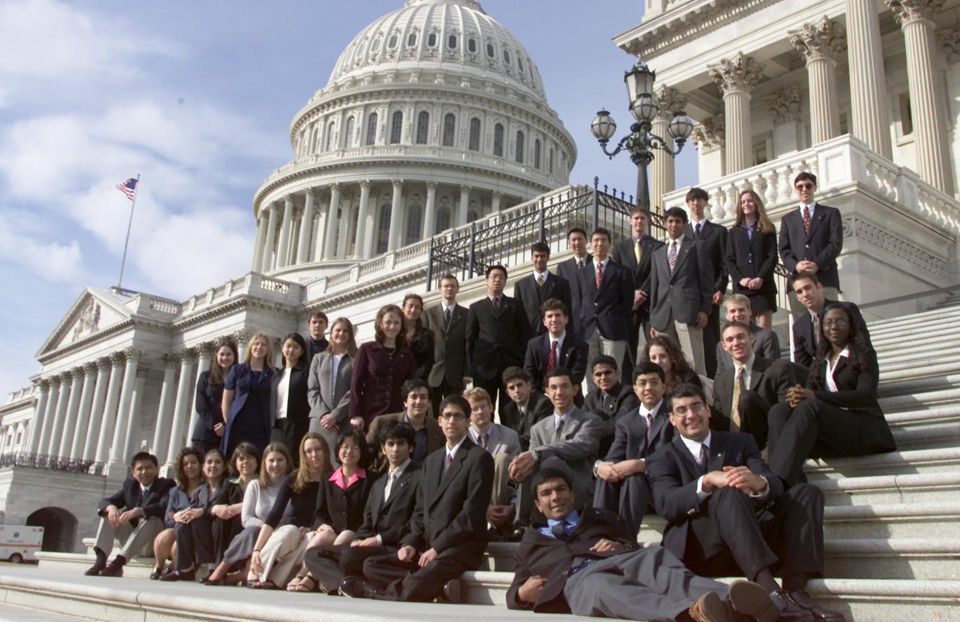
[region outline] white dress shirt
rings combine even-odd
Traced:
[[[831,357],[827,357],[826,364],[826,383],[827,387],[830,392],[837,392],[838,389],[834,379],[834,373],[842,358],[849,358],[849,350],[846,346],[840,353],[836,361],[836,365],[832,364]]]
[[[809,209],[809,215],[812,220],[815,212],[816,205],[817,205],[815,200],[812,204],[805,204],[801,202],[799,205],[799,209],[801,214],[801,219],[803,216],[803,212],[805,206]]]
[[[291,374],[289,369],[285,368],[280,371],[280,379],[277,390],[277,408],[276,419],[285,419],[287,416],[287,409],[289,389]]]
[[[756,357],[755,353],[751,353],[751,355],[747,362],[741,365],[733,358],[734,372],[734,383],[741,367],[743,368],[744,389],[749,389],[752,375],[752,370]]]

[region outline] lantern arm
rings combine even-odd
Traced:
[[[632,134],[628,134],[621,139],[613,151],[609,151],[607,147],[607,141],[601,141],[600,145],[605,155],[606,155],[611,159],[617,155],[626,147],[628,142],[632,138]]]

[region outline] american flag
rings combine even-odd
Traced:
[[[123,182],[114,186],[126,195],[128,199],[133,200],[135,196],[138,182],[138,180],[133,178],[128,178]]]

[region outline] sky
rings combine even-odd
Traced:
[[[293,158],[287,132],[294,114],[325,84],[341,51],[364,26],[402,5],[402,0],[286,0],[279,2],[223,0],[134,3],[118,1],[0,0],[0,292],[0,404],[9,392],[29,385],[29,377],[40,371],[35,354],[87,285],[107,288],[117,282],[131,202],[113,186],[127,178],[141,175],[123,287],[182,300],[248,272],[255,234],[252,195],[270,173]],[[630,194],[635,191],[636,169],[625,153],[611,161],[602,154],[588,127],[597,111],[606,107],[624,130],[630,123],[623,74],[635,60],[612,44],[612,37],[640,23],[643,2],[636,0],[482,0],[483,8],[522,41],[541,72],[550,102],[576,141],[579,155],[570,182],[588,184],[595,178]],[[696,153],[689,145],[677,160],[678,188],[696,182]]]

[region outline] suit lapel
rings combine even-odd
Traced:
[[[726,447],[726,436],[714,431],[711,436],[711,446],[708,453],[708,471],[721,471],[724,463],[724,454]]]
[[[679,456],[681,462],[688,473],[690,480],[697,480],[701,475],[701,469],[694,459],[686,445],[683,442],[681,434],[676,434],[672,441]]]
[[[816,205],[812,219],[810,230],[809,234],[806,235],[806,239],[810,240],[814,234],[819,224],[824,217],[824,211],[820,205],[814,204]],[[801,225],[802,223],[802,217],[801,219]]]
[[[656,440],[666,425],[671,425],[669,422],[669,417],[666,413],[664,404],[662,403],[660,407],[653,417],[653,424],[650,436],[651,441]]]
[[[770,362],[765,359],[759,357],[755,357],[748,390],[755,391],[763,374],[770,366]]]
[[[690,253],[692,248],[696,243],[691,239],[681,244],[673,274],[670,278],[671,282],[680,274],[682,265]],[[668,272],[669,270],[669,259],[668,261]]]
[[[376,525],[382,507],[385,507],[384,500],[384,496],[386,488],[387,477],[386,473],[374,486],[371,490],[369,502],[371,505],[371,512]],[[380,484],[381,480],[383,483],[382,487]]]
[[[462,468],[462,466],[472,442],[467,437],[454,456],[449,468],[444,474],[442,466],[440,470],[441,476],[438,486],[430,505],[434,505],[439,499],[450,484],[456,477]],[[446,461],[445,447],[442,456],[442,462]]]

